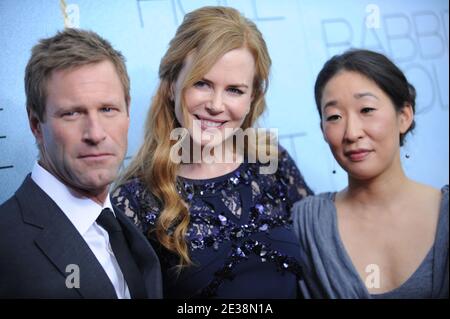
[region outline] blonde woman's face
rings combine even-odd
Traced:
[[[182,84],[192,63],[191,55],[187,57],[174,88],[175,110],[177,119],[182,126],[188,129],[194,142],[203,146],[207,144],[211,146],[222,143],[232,135],[233,130],[240,128],[246,116],[249,112],[252,100],[253,84],[255,73],[255,62],[253,56],[247,48],[238,48],[225,53],[200,80],[190,87],[186,88],[184,93],[185,109],[184,115],[181,105],[181,97]]]

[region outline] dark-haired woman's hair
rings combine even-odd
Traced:
[[[379,88],[387,94],[394,105],[397,112],[399,112],[405,107],[405,103],[409,103],[412,107],[413,112],[415,112],[415,103],[416,93],[415,89],[407,80],[404,74],[395,64],[382,54],[367,50],[357,49],[350,49],[342,54],[333,56],[330,60],[327,61],[318,75],[315,84],[315,100],[320,117],[322,120],[321,103],[324,88],[331,78],[342,71],[351,71],[359,73],[376,83]],[[400,135],[400,146],[403,146],[405,135],[414,129],[416,123],[413,121],[410,127],[405,133]]]

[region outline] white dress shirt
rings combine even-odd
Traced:
[[[64,213],[74,226],[86,242],[108,276],[113,285],[119,299],[129,299],[130,295],[129,290],[117,261],[111,248],[107,231],[97,224],[96,220],[104,208],[109,208],[114,212],[108,195],[103,206],[88,198],[84,197],[75,197],[66,185],[65,185],[36,162],[31,173],[31,177],[36,184],[53,200]],[[80,270],[81,279],[83,277],[82,270]],[[83,284],[81,280],[80,285]]]

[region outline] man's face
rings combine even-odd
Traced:
[[[115,178],[127,150],[127,135],[129,124],[128,108],[121,82],[113,64],[109,60],[78,67],[54,71],[47,82],[47,96],[45,113],[43,122],[39,122],[32,114],[30,118],[30,124],[34,134],[40,144],[41,154],[40,163],[51,173],[68,186],[77,192],[101,202],[105,199],[108,192],[108,187]]]

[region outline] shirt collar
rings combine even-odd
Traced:
[[[110,208],[114,213],[109,195],[107,196],[103,206],[100,205],[91,199],[83,196],[79,197],[74,196],[68,187],[36,162],[31,173],[31,177],[36,184],[53,200],[64,213],[82,236],[89,229],[96,220],[104,208]]]

